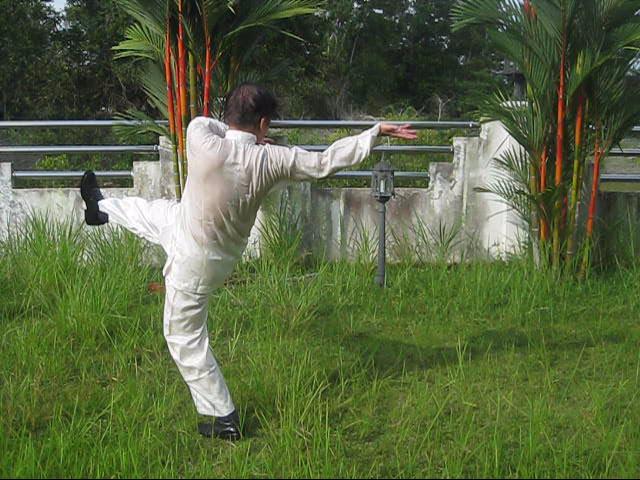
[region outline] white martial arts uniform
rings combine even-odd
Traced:
[[[188,125],[187,136],[188,177],[181,202],[162,200],[149,201],[134,197],[100,200],[99,209],[108,214],[110,223],[118,224],[153,243],[161,245],[168,255],[164,270],[166,293],[164,312],[164,334],[171,354],[191,392],[198,413],[211,416],[226,416],[235,409],[227,386],[209,347],[207,324],[207,306],[209,294],[223,283],[233,270],[243,253],[260,204],[269,191],[280,181],[293,180],[299,181],[324,178],[341,169],[355,165],[368,156],[380,131],[380,124],[360,134],[339,140],[322,153],[308,152],[302,149],[271,145],[256,145],[256,137],[250,133],[229,129],[222,122],[199,116]]]

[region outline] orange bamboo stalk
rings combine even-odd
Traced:
[[[188,68],[189,74],[189,104],[190,118],[194,118],[198,115],[197,104],[198,99],[197,88],[197,75],[195,57],[191,50],[188,54],[189,64]]]
[[[561,58],[560,73],[558,92],[558,114],[557,118],[558,122],[556,141],[556,154],[555,177],[555,185],[558,186],[561,184],[562,180],[564,153],[565,127],[566,108],[565,103],[565,94],[566,90],[565,81],[566,68],[565,64],[566,60],[566,53],[563,41],[563,49]]]
[[[206,48],[205,61],[204,84],[203,107],[203,112],[204,116],[209,116],[210,90],[211,86],[212,74],[211,49],[211,39],[209,33],[205,31],[205,44]],[[206,23],[205,28],[206,30]]]
[[[203,6],[203,26],[205,37],[205,66],[203,80],[203,116],[209,116],[210,91],[212,75],[211,60],[211,36],[208,27],[208,20],[206,12]]]
[[[585,115],[586,97],[581,93],[578,100],[578,106],[576,115],[574,156],[573,175],[571,193],[571,201],[569,211],[569,223],[567,257],[569,259],[573,258],[575,251],[576,237],[575,239],[576,214],[578,199],[580,190],[581,164],[582,149]]]
[[[179,89],[179,109],[181,120],[182,142],[181,148],[182,156],[183,176],[182,180],[183,186],[186,181],[187,170],[186,157],[186,153],[184,147],[184,139],[186,136],[186,129],[189,122],[189,116],[187,96],[187,75],[186,56],[184,40],[183,9],[182,11],[183,1],[179,0],[178,3],[179,20],[178,27],[178,71],[179,79],[178,83]]]
[[[566,72],[566,30],[563,34],[559,79],[558,94],[556,149],[555,166],[555,184],[557,188],[561,186],[563,173],[564,152],[565,130],[566,106],[565,102],[566,86],[565,80]],[[561,246],[560,243],[560,233],[562,217],[562,199],[557,199],[554,214],[553,245],[553,264],[555,268],[559,267]]]
[[[175,168],[175,177],[176,197],[180,200],[182,191],[180,177],[180,164],[178,154],[178,146],[176,143],[176,124],[174,103],[173,86],[171,42],[170,19],[167,15],[165,46],[165,77],[167,93],[168,118],[170,135],[172,144]]]
[[[531,1],[529,0],[524,0],[524,8],[525,12],[529,18],[533,19],[537,16],[535,8],[531,5]]]
[[[584,252],[582,264],[579,276],[583,278],[585,277],[590,263],[590,257],[595,215],[597,204],[597,198],[600,173],[600,164],[604,151],[601,147],[599,135],[601,130],[599,125],[597,125],[595,134],[596,136],[596,140],[594,154],[594,166],[591,192],[586,229],[586,236],[584,248]]]
[[[547,186],[546,182],[547,178],[547,167],[548,153],[547,148],[545,148],[542,155],[541,159],[540,174],[540,192],[544,192],[546,190]],[[549,225],[545,214],[541,220],[540,232],[541,230],[541,240],[545,243],[548,239],[549,235]]]
[[[599,138],[596,138],[596,143],[594,155],[594,167],[590,201],[588,213],[588,218],[586,228],[586,235],[588,239],[591,239],[594,227],[594,221],[597,204],[597,198],[600,173],[600,166],[602,155],[602,150],[600,147]]]

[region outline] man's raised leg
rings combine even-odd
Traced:
[[[169,244],[170,228],[175,221],[175,217],[179,204],[175,201],[161,199],[150,201],[138,197],[112,198],[104,198],[97,184],[95,174],[91,171],[86,171],[81,182],[81,194],[86,206],[85,219],[88,225],[101,225],[108,223],[119,225],[152,243],[162,245],[167,251]]]
[[[137,197],[127,197],[123,198],[106,198],[99,201],[99,210],[108,214],[109,222],[121,226],[135,234],[155,244],[162,245],[167,251],[170,232],[175,220],[176,210],[180,205],[175,201],[160,199],[151,201]]]

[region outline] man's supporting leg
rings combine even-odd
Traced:
[[[223,432],[213,424],[214,434],[230,439],[236,439],[240,436],[235,409],[231,396],[219,367],[209,347],[209,339],[207,325],[207,314],[208,294],[198,294],[177,290],[167,284],[166,291],[164,318],[164,334],[170,352],[182,376],[189,388],[198,413],[207,416],[225,421],[225,417],[232,417],[235,423],[231,429]]]

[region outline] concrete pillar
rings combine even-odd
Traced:
[[[159,154],[158,161],[154,160],[136,161],[133,162],[133,188],[130,194],[151,200],[158,199],[176,199],[173,153],[171,142],[165,137],[160,137],[159,142]]]
[[[159,189],[158,194],[159,198],[170,199],[176,199],[175,170],[175,164],[173,156],[173,150],[171,141],[166,137],[159,137]]]
[[[498,196],[494,194],[476,191],[480,188],[486,188],[499,179],[504,179],[504,174],[496,169],[495,160],[510,149],[521,148],[509,134],[500,122],[489,122],[482,126],[476,153],[469,152],[466,156],[465,180],[465,219],[467,226],[467,231],[474,231],[478,237],[479,245],[486,250],[491,257],[504,257],[510,253],[519,253],[523,241],[526,240],[527,230],[518,214]]]
[[[8,162],[0,162],[0,239],[5,238],[7,234],[7,229],[9,224],[10,218],[11,205],[13,200],[12,195],[12,164]]]

